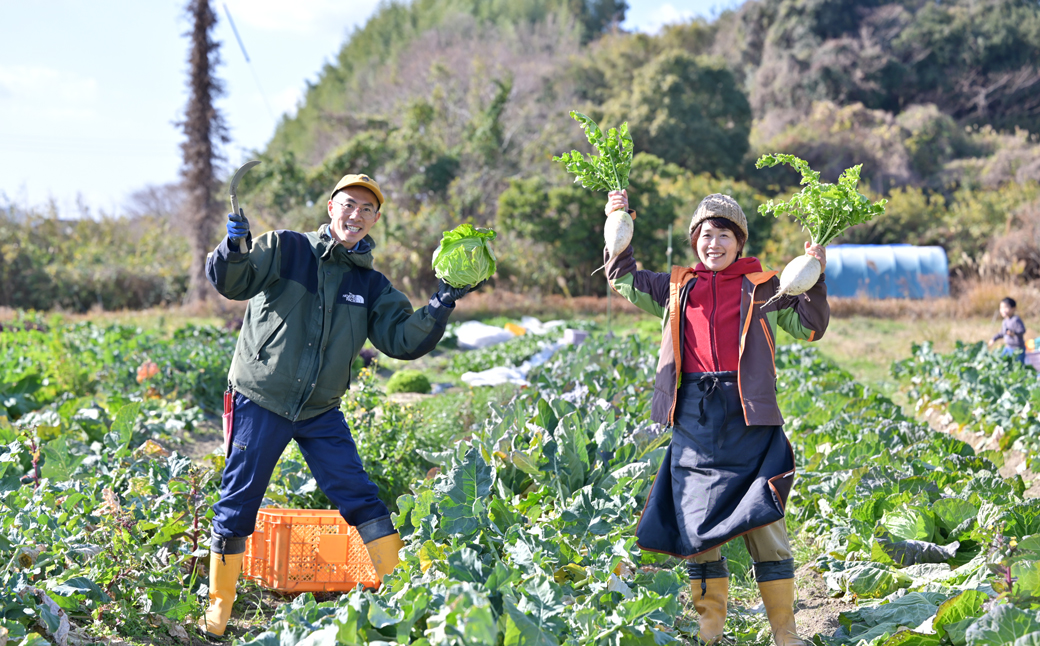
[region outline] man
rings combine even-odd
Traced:
[[[367,339],[383,353],[406,361],[428,354],[440,340],[455,301],[471,289],[452,288],[443,282],[426,307],[414,312],[408,299],[372,266],[370,229],[380,220],[383,195],[376,181],[365,175],[346,175],[335,185],[328,202],[329,223],[308,234],[282,230],[266,233],[253,240],[247,221],[229,216],[228,235],[207,260],[207,276],[219,292],[229,299],[249,301],[228,378],[234,408],[224,414],[230,428],[220,499],[214,506],[211,549],[210,602],[202,627],[210,636],[222,636],[231,613],[247,538],[254,531],[257,514],[276,463],[290,440],[295,438],[321,489],[338,508],[346,522],[356,527],[368,550],[380,580],[396,566],[402,541],[392,524],[387,507],[377,498],[378,487],[367,477],[339,404],[349,385],[351,365]]]

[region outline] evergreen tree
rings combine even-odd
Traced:
[[[186,218],[191,226],[190,246],[191,256],[187,301],[194,302],[207,299],[211,293],[205,274],[206,256],[212,247],[215,228],[219,220],[219,207],[215,195],[218,184],[215,174],[216,164],[221,159],[217,145],[229,142],[223,117],[214,104],[215,99],[223,94],[223,84],[213,73],[219,62],[219,43],[212,38],[212,31],[216,24],[216,16],[207,0],[190,0],[186,7],[186,12],[191,21],[189,64],[189,98],[183,121],[179,123],[187,140],[181,144],[183,163],[181,172],[184,182]]]

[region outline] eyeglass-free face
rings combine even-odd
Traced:
[[[328,202],[328,210],[331,221],[330,230],[334,238],[347,247],[352,247],[367,235],[372,226],[379,220],[381,214],[378,210],[378,204],[375,194],[368,189],[360,186],[349,186],[338,192],[334,198]]]

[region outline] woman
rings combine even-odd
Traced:
[[[606,262],[611,288],[640,308],[665,320],[650,419],[673,429],[672,440],[636,528],[639,547],[687,559],[693,602],[700,616],[699,638],[706,644],[717,643],[723,636],[730,576],[720,548],[731,539],[742,536],[754,562],[755,573],[777,646],[805,644],[796,634],[794,616],[794,562],[783,517],[794,474],[794,454],[782,428],[783,420],[776,401],[775,330],[777,324],[797,339],[813,341],[822,337],[830,318],[823,275],[807,293],[762,307],[778,290],[777,272],[764,272],[758,259],[741,257],[748,233],[746,217],[738,203],[728,195],[714,194],[702,199],[689,226],[690,242],[700,261],[696,268],[672,267],[670,274],[637,270],[631,246]],[[606,213],[628,208],[627,192],[610,192]],[[826,266],[825,248],[806,242],[806,251]]]

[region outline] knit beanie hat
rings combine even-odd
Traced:
[[[689,235],[692,236],[694,231],[703,221],[713,218],[721,218],[733,222],[744,233],[745,239],[748,235],[748,227],[746,217],[739,204],[732,197],[722,194],[712,194],[707,196],[701,201],[692,217],[689,229]]]

